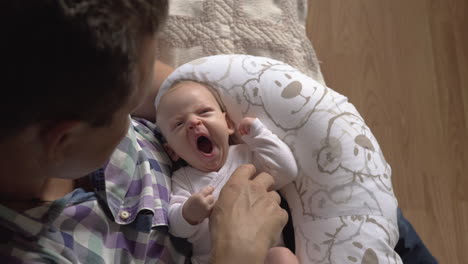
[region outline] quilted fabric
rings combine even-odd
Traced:
[[[294,154],[299,167],[299,175],[297,180],[281,190],[291,208],[296,242],[296,253],[301,263],[401,263],[401,259],[393,250],[399,238],[396,216],[397,201],[394,195],[391,180],[391,168],[387,163],[375,138],[353,105],[348,102],[346,97],[328,88],[285,63],[268,58],[243,55],[220,55],[197,59],[178,68],[164,83],[156,100],[156,105],[160,98],[175,81],[182,79],[190,79],[207,83],[218,92],[231,118],[236,124],[245,116],[257,117],[272,131],[288,144]]]
[[[210,55],[240,53],[268,57],[286,62],[322,83],[323,79],[315,53],[311,43],[307,37],[305,30],[305,23],[307,15],[307,0],[284,0],[280,1],[266,0],[250,0],[246,1],[232,0],[171,0],[168,21],[159,36],[157,48],[158,59],[167,64],[176,67],[198,58]]]

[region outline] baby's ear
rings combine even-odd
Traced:
[[[163,146],[166,152],[169,156],[173,162],[177,162],[179,159],[180,158],[172,148],[166,143],[164,143]]]
[[[231,135],[235,133],[235,126],[234,122],[230,119],[229,115],[226,114],[226,111],[225,114],[224,112],[225,118],[229,132],[229,135]]]

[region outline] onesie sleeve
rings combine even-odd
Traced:
[[[169,232],[175,236],[189,239],[193,237],[201,227],[201,224],[195,225],[188,223],[185,219],[182,214],[182,209],[184,204],[188,199],[193,191],[183,168],[173,173],[172,178],[172,189],[169,207],[168,220],[169,218]]]
[[[250,130],[250,134],[241,137],[253,153],[253,162],[259,171],[264,171],[269,173],[274,177],[275,181],[274,189],[277,190],[292,182],[298,174],[297,164],[293,155],[289,147],[281,140],[261,123],[260,119],[256,119],[253,124]]]

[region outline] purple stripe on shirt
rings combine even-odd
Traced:
[[[168,224],[168,212],[166,208],[158,208],[154,211],[153,224],[154,226],[165,225],[167,226]]]
[[[148,173],[147,173],[140,179],[136,180],[132,180],[129,187],[125,198],[136,196],[141,194],[143,188],[147,186],[152,186],[152,177],[154,177],[152,174]]]
[[[169,192],[166,185],[156,184],[156,186],[153,185],[153,189],[155,193],[154,194],[155,197],[160,197],[158,198],[168,203],[169,203]],[[156,192],[157,189],[157,194]]]
[[[75,221],[80,222],[90,214],[92,210],[89,207],[81,205],[76,205],[76,206],[65,208],[63,212],[68,215],[70,215],[72,219],[77,220]],[[73,214],[71,210],[75,211],[73,212]]]
[[[154,145],[149,142],[150,141],[137,139],[138,144],[144,149],[144,148],[148,148],[151,151],[157,152],[157,150]]]
[[[144,187],[152,186],[154,191],[153,192],[154,199],[160,199],[166,202],[169,202],[169,193],[166,186],[161,184],[153,184],[153,179],[154,175],[150,173],[146,173],[141,179],[137,180],[132,180],[129,187],[125,198],[129,198],[131,197],[140,195]]]
[[[69,234],[67,233],[61,232],[63,239],[65,247],[69,248],[73,250],[74,248],[74,241],[73,237]]]
[[[162,172],[162,169],[159,162],[157,160],[149,158],[148,161],[149,162],[152,169],[159,172]]]
[[[120,233],[115,233],[109,234],[105,237],[104,241],[104,245],[106,248],[113,249],[124,249],[131,253],[135,259],[144,259],[147,253],[147,247],[148,243],[152,243],[149,241],[146,243],[141,243],[127,239],[123,234],[119,232]]]
[[[105,173],[105,180],[113,183],[119,187],[117,188],[124,188],[126,189],[128,183],[128,179],[132,178],[127,172],[111,163],[109,163],[105,170],[104,175]]]
[[[148,246],[148,252],[147,256],[151,258],[160,258],[164,250],[164,247],[157,243],[157,241],[149,241]]]
[[[144,187],[152,186],[154,191],[153,195],[155,199],[161,199],[166,202],[169,202],[169,193],[166,186],[161,184],[153,184],[153,179],[154,175],[150,173],[146,173],[141,179],[137,180],[132,180],[129,187],[127,192],[125,198],[127,198],[140,195]]]
[[[93,233],[100,234],[101,236],[105,236],[109,231],[109,226],[107,223],[103,222],[103,218],[97,214],[93,211],[84,219],[79,223],[89,230],[93,230]]]

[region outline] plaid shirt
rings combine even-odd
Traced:
[[[112,156],[105,169],[94,173],[93,177],[97,192],[88,192],[78,189],[49,205],[34,208],[22,213],[18,213],[0,205],[0,263],[29,263],[33,262],[48,263],[184,263],[186,259],[181,252],[187,253],[189,248],[186,242],[168,235],[167,208],[170,192],[170,161],[156,138],[154,125],[143,120],[132,120],[133,125]]]

